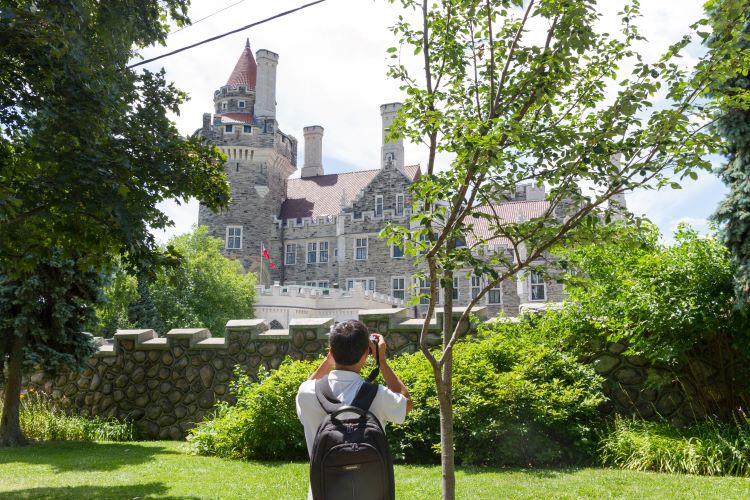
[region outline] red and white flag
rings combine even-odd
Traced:
[[[263,244],[262,246],[262,255],[265,259],[269,261],[271,270],[272,269],[276,269],[276,265],[275,264],[271,258],[269,253],[265,246]]]

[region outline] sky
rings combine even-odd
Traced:
[[[280,55],[277,73],[277,119],[281,130],[296,137],[299,141],[298,164],[300,168],[304,157],[303,127],[313,125],[324,126],[323,161],[325,173],[377,168],[379,163],[381,133],[380,104],[401,101],[404,97],[396,82],[387,77],[387,48],[397,44],[389,28],[403,11],[383,0],[329,0],[307,9],[144,66],[153,72],[164,67],[168,79],[190,96],[173,119],[182,134],[190,134],[201,126],[202,114],[213,110],[213,92],[226,82],[248,38],[254,51],[268,49]],[[683,180],[681,190],[641,191],[627,194],[628,208],[637,215],[644,215],[658,225],[667,243],[678,222],[687,222],[703,232],[708,228],[707,220],[728,191],[713,173],[703,172],[695,181]],[[150,58],[305,4],[308,0],[193,0],[189,13],[194,25],[170,34],[167,46],[150,47],[140,51],[144,58]],[[702,14],[702,0],[653,0],[641,3],[643,16],[638,23],[647,41],[636,47],[646,59],[655,59],[672,43],[678,40]],[[156,235],[160,242],[187,231],[197,222],[198,204],[194,199],[186,203],[164,202],[161,207],[175,223],[174,227]],[[611,32],[616,29],[617,11],[623,3],[616,0],[599,0],[605,15],[601,24]],[[406,164],[425,163],[426,151],[417,145],[406,144]],[[700,48],[692,47],[682,62],[688,66],[695,61]],[[225,11],[200,20],[226,7]]]

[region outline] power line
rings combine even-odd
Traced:
[[[128,66],[129,69],[155,61],[184,51],[201,45],[245,30],[285,16],[323,2],[327,0],[317,0],[301,6],[272,16],[262,20],[242,27],[213,37],[201,41],[165,54],[139,62]]]
[[[232,4],[225,7],[202,18],[194,22],[181,28],[174,31],[170,32],[168,36],[170,36],[183,30],[191,27],[207,19],[228,9],[246,1],[247,0],[240,0],[237,2]]]

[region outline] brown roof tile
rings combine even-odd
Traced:
[[[249,89],[254,89],[256,85],[257,67],[256,62],[252,53],[248,38],[246,45],[235,66],[226,84],[235,87],[239,85],[244,85]]]
[[[222,123],[235,124],[233,123],[246,124],[253,124],[253,115],[250,113],[227,113],[219,115]]]
[[[289,179],[287,189],[287,199],[282,206],[281,213],[281,220],[309,217],[319,217],[329,215],[338,215],[341,211],[341,200],[343,195],[347,204],[351,203],[352,199],[373,180],[381,169],[373,169],[310,177]],[[413,180],[419,177],[420,169],[419,165],[404,167],[406,175]]]
[[[498,217],[500,223],[515,223],[521,221],[527,221],[534,218],[542,216],[551,205],[548,201],[541,200],[539,201],[520,201],[500,203],[492,206],[486,206],[478,208],[478,211]],[[507,238],[492,238],[493,232],[490,227],[491,222],[484,218],[471,218],[466,222],[474,225],[472,235],[468,237],[467,245],[472,245],[481,240],[487,240],[489,244],[497,245],[508,244]]]

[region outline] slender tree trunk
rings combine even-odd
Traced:
[[[443,358],[444,362],[442,369],[442,373],[436,373],[436,376],[440,376],[440,380],[436,380],[437,384],[437,393],[439,402],[440,414],[441,454],[442,478],[442,496],[443,500],[455,500],[455,472],[454,449],[454,436],[452,402],[452,349],[445,353]]]
[[[26,440],[22,434],[20,426],[20,398],[23,356],[24,337],[12,334],[9,349],[8,375],[6,381],[3,398],[3,409],[0,418],[0,447],[12,447],[26,444]]]

